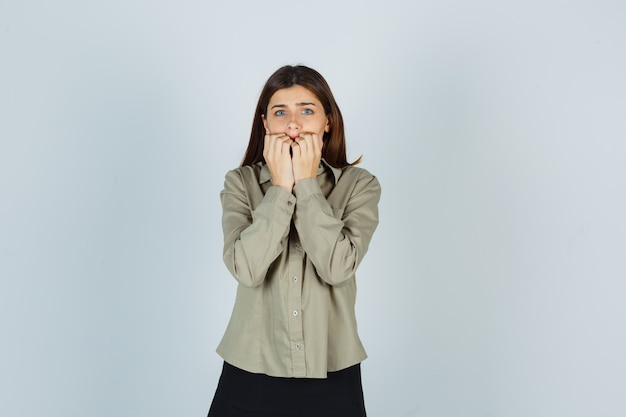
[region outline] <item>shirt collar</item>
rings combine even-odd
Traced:
[[[335,184],[337,183],[342,173],[341,169],[333,167],[329,164],[322,158],[319,166],[317,172],[317,177],[323,173],[327,170],[330,170],[333,174]],[[262,165],[260,174],[259,179],[259,184],[261,184],[271,180],[271,175],[268,167],[266,163],[261,163]]]

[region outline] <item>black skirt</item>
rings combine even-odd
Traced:
[[[335,372],[329,372],[327,379],[291,378],[281,378],[247,372],[225,362],[215,395],[209,412],[208,417],[366,417],[361,379],[360,364]]]

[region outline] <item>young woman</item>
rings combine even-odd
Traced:
[[[249,144],[240,167],[227,173],[221,199],[223,208],[224,262],[239,284],[232,316],[217,351],[225,361],[209,417],[252,416],[259,417],[306,416],[361,417],[366,415],[361,384],[360,363],[367,357],[358,335],[355,314],[356,288],[355,272],[365,254],[378,222],[379,183],[372,174],[347,162],[343,122],[340,110],[327,83],[317,71],[303,66],[286,66],[279,69],[269,78],[262,91],[255,112]]]

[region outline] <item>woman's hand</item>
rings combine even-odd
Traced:
[[[263,155],[270,171],[272,177],[272,181],[274,185],[282,187],[291,192],[295,183],[293,166],[290,151],[293,141],[290,137],[283,133],[279,134],[271,134],[266,131],[264,146]]]
[[[321,158],[322,140],[318,134],[314,133],[301,133],[300,136],[296,137],[291,145],[293,156],[293,171],[295,183],[303,179],[316,177]]]

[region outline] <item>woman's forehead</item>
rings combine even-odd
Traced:
[[[300,85],[294,85],[294,86],[277,90],[271,97],[269,103],[270,105],[279,104],[288,104],[310,102],[319,103],[320,101],[316,95],[308,89]]]

